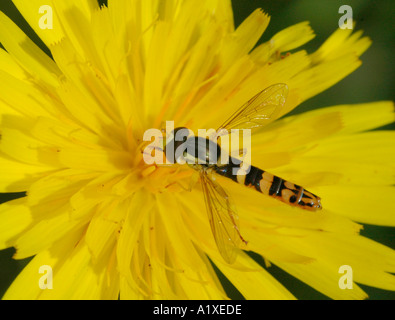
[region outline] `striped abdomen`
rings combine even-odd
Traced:
[[[300,186],[285,180],[279,177],[253,166],[252,165],[248,174],[240,174],[241,164],[235,164],[230,160],[228,165],[215,168],[216,173],[231,179],[236,182],[256,189],[257,191],[275,198],[290,205],[311,211],[315,211],[322,208],[319,197],[306,190]],[[239,172],[239,175],[236,174],[232,171]]]

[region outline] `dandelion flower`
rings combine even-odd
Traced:
[[[379,102],[329,107],[274,121],[252,137],[253,164],[289,180],[297,182],[322,197],[324,210],[317,212],[300,210],[220,177],[218,181],[228,191],[238,211],[240,231],[248,242],[232,265],[225,262],[219,252],[210,229],[201,188],[198,184],[189,192],[178,183],[191,181],[191,170],[145,164],[141,150],[143,133],[150,128],[159,128],[166,119],[191,129],[215,128],[241,105],[263,89],[277,83],[286,83],[290,91],[280,118],[304,101],[330,87],[355,70],[361,64],[359,57],[371,44],[360,32],[339,29],[313,54],[297,49],[315,37],[307,22],[299,23],[277,33],[271,40],[255,47],[269,23],[269,16],[259,9],[235,29],[230,1],[222,0],[195,1],[109,0],[108,7],[98,7],[96,0],[47,0],[53,11],[53,29],[41,29],[37,22],[41,0],[13,0],[16,6],[49,49],[52,57],[45,54],[4,14],[0,14],[0,40],[6,50],[0,50],[0,107],[1,113],[0,192],[27,192],[25,197],[0,205],[0,248],[16,247],[15,260],[35,256],[6,292],[4,299],[198,299],[226,299],[227,295],[218,279],[214,264],[246,299],[294,299],[293,295],[246,252],[253,252],[331,298],[338,299],[362,299],[368,297],[356,283],[391,290],[395,290],[395,255],[391,249],[360,235],[361,224],[394,225],[393,181],[395,152],[393,132],[370,130],[394,121],[392,102]],[[53,290],[42,290],[37,284],[39,267],[44,265],[53,268]],[[354,272],[353,290],[339,289],[339,268],[342,264],[351,266]]]

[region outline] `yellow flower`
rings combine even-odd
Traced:
[[[308,23],[303,22],[279,32],[267,43],[254,47],[269,23],[269,16],[257,9],[235,30],[230,1],[220,0],[189,1],[109,0],[108,7],[98,8],[96,0],[47,0],[53,11],[53,29],[41,29],[37,21],[41,0],[13,0],[17,7],[50,50],[52,60],[4,15],[0,13],[0,40],[7,51],[0,50],[0,99],[1,121],[0,164],[0,192],[27,192],[27,196],[0,205],[0,248],[16,247],[15,259],[35,256],[6,292],[4,299],[132,299],[222,299],[227,297],[214,269],[214,264],[247,299],[293,299],[293,295],[245,252],[240,249],[235,264],[226,263],[219,252],[212,235],[200,185],[187,192],[178,183],[191,181],[189,168],[150,166],[144,163],[141,150],[143,133],[150,128],[161,128],[163,121],[172,120],[195,131],[199,128],[215,128],[240,106],[261,90],[273,84],[286,83],[290,93],[279,117],[292,110],[302,102],[330,87],[356,69],[361,63],[358,57],[370,46],[370,40],[348,30],[338,30],[313,54],[296,49],[315,37]],[[288,180],[297,182],[321,196],[324,209],[317,213],[294,208],[223,178],[217,179],[233,200],[238,211],[241,234],[249,242],[244,249],[262,255],[267,265],[274,264],[333,299],[360,299],[368,297],[357,283],[394,291],[395,254],[391,249],[359,235],[361,227],[357,222],[384,225],[395,225],[393,195],[395,147],[394,132],[370,130],[392,122],[394,118],[392,102],[378,102],[365,104],[336,106],[281,119],[270,124],[253,136],[252,150],[253,164]],[[355,282],[352,290],[339,289],[339,268],[344,265],[352,267]],[[53,290],[42,290],[37,284],[40,266],[50,266],[53,271]]]

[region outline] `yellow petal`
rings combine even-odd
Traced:
[[[22,192],[26,191],[31,184],[45,174],[47,174],[53,169],[49,167],[47,168],[39,166],[29,165],[12,159],[2,154],[0,156],[0,168],[2,168],[0,176],[0,192]]]
[[[316,95],[332,86],[358,68],[361,64],[361,62],[358,58],[358,56],[350,53],[350,54],[342,56],[333,60],[325,61],[301,73],[293,78],[287,83],[290,88],[297,90],[303,101],[311,97]]]
[[[117,245],[117,258],[120,274],[122,281],[126,281],[133,287],[135,281],[133,271],[131,267],[131,263],[137,242],[140,236],[141,227],[147,218],[147,214],[152,208],[152,197],[143,192],[137,192],[133,197],[133,199],[126,213],[125,221],[120,234]],[[134,289],[138,291],[137,288]]]
[[[116,220],[111,217],[108,218],[106,214],[100,215],[101,212],[110,212],[115,210],[120,211],[117,207],[118,202],[113,202],[109,204],[107,203],[99,207],[98,214],[95,215],[89,223],[86,233],[86,243],[92,256],[92,260],[94,264],[106,259],[109,251],[111,251],[115,247],[117,238],[116,237],[118,232],[120,228],[120,223]]]
[[[328,186],[316,187],[316,192],[322,196],[322,203],[325,208],[332,210],[353,220],[364,223],[387,226],[395,226],[395,219],[393,213],[395,209],[395,203],[392,201],[395,191],[394,187],[390,186],[374,186],[370,187],[366,186],[346,186],[338,185],[336,186]]]
[[[342,29],[338,28],[321,46],[312,56],[314,63],[316,63],[327,60],[331,60],[336,59],[340,56],[352,53],[359,56],[367,50],[371,44],[371,40],[366,37],[361,38],[362,31],[358,31],[351,35],[353,29]]]
[[[270,19],[261,9],[257,9],[248,17],[244,21],[235,31],[235,32],[229,35],[229,39],[224,40],[226,41],[223,50],[223,56],[222,58],[225,69],[237,61],[237,59],[250,52],[256,44],[266,29],[269,23]]]
[[[17,199],[0,205],[0,218],[1,222],[0,227],[0,248],[3,249],[13,246],[18,235],[24,231],[29,226],[32,221],[31,213],[29,209],[25,204],[25,199]]]
[[[28,118],[18,117],[20,116],[3,115],[2,120],[2,138],[0,142],[0,148],[1,152],[18,161],[44,168],[48,168],[50,166],[56,166],[56,162],[55,158],[56,150],[51,150],[43,143],[31,137],[29,130],[33,124]]]
[[[311,287],[333,299],[340,300],[360,300],[368,298],[368,296],[359,286],[354,283],[352,290],[342,290],[339,286],[339,280],[342,274],[337,273],[341,265],[339,265],[337,269],[330,266],[329,268],[326,262],[316,262],[306,265],[286,263],[274,261],[272,262],[282,269],[305,283]]]
[[[215,262],[216,265],[220,270],[232,283],[246,299],[286,300],[291,300],[295,299],[293,295],[268,273],[253,260],[244,253],[237,257],[239,263],[245,267],[255,271],[247,271],[240,274],[241,272],[225,263],[219,262]]]
[[[106,172],[110,170],[129,170],[132,166],[132,160],[130,156],[127,152],[123,152],[95,150],[77,149],[66,149],[59,152],[59,162],[66,166],[78,169],[86,169],[88,170],[92,168],[92,163],[97,163],[95,170],[100,171]]]
[[[106,76],[106,80],[113,86],[118,78],[120,71],[126,72],[127,68],[122,68],[122,65],[125,61],[125,52],[119,50],[119,46],[117,38],[118,35],[115,36],[114,29],[107,26],[111,26],[111,18],[109,9],[106,7],[102,7],[101,10],[97,10],[92,13],[92,36],[93,44],[96,55],[95,66],[101,70],[101,73]]]
[[[314,33],[310,26],[309,27],[309,22],[302,22],[284,29],[273,36],[271,40],[262,44],[256,48],[252,51],[251,56],[257,63],[262,64],[266,63],[269,61],[274,61],[279,58],[277,57],[272,58],[273,55],[279,55],[280,53],[289,51],[299,47],[303,45],[315,37]]]
[[[99,173],[90,173],[80,170],[66,169],[64,170],[60,170],[47,175],[35,181],[28,189],[28,201],[30,206],[54,202],[60,205],[66,204],[72,195],[78,191],[93,179],[97,177]]]
[[[68,206],[61,206],[52,212],[51,216],[44,216],[33,226],[22,234],[15,243],[17,251],[14,257],[16,259],[23,259],[34,255],[51,247],[54,242],[71,233],[80,230],[85,226],[90,217],[86,215],[85,220],[71,220],[69,215]],[[31,211],[32,216],[36,216],[42,213],[40,205],[38,208],[32,208]]]
[[[278,169],[277,173],[281,176],[287,176],[292,181],[296,181],[303,182],[306,186],[313,185],[329,186],[342,185],[366,186],[370,187],[375,186],[388,186],[393,184],[395,171],[394,165],[395,155],[391,146],[394,145],[394,134],[390,131],[374,131],[365,133],[346,136],[339,136],[332,139],[328,139],[306,153],[295,157],[286,165]]]
[[[208,8],[208,12],[211,12],[212,14],[218,21],[221,25],[226,26],[225,30],[232,31],[234,31],[234,19],[233,15],[232,4],[230,0],[214,0],[212,1],[210,0],[205,2],[206,7]]]
[[[280,52],[284,52],[292,50],[299,47],[303,45],[315,37],[314,33],[310,26],[308,21],[305,21],[286,28],[279,32],[271,39],[270,43],[274,45]]]
[[[297,117],[290,117],[284,120],[289,122],[294,121],[310,121],[314,127],[318,118],[324,116],[330,117],[333,114],[338,114],[341,120],[342,127],[339,133],[344,134],[348,134],[365,131],[380,127],[391,123],[395,121],[394,104],[392,101],[378,101],[376,102],[347,105],[341,105],[323,108],[307,112],[302,114]]]
[[[91,255],[87,246],[83,239],[82,239],[69,255],[67,260],[54,271],[53,290],[44,290],[40,297],[42,299],[62,299],[81,300],[79,299],[98,300],[117,299],[119,291],[119,282],[115,266],[109,269],[109,259],[104,259],[98,264],[93,264],[91,260]]]
[[[218,108],[227,110],[229,107],[229,103],[235,103],[226,98],[234,92],[244,77],[245,77],[253,70],[254,66],[248,56],[240,59],[226,71],[224,75],[210,89],[194,107],[185,118],[185,121],[190,121],[193,123],[189,126],[192,130],[196,128],[215,128],[220,125],[221,122],[214,117],[223,116],[218,113]],[[214,104],[217,108],[212,108]]]
[[[263,154],[267,153],[284,152],[291,153],[294,158],[298,152],[302,152],[309,149],[313,145],[331,135],[338,132],[342,127],[342,120],[341,115],[335,111],[313,116],[309,114],[293,117],[287,117],[277,122],[254,135],[253,145],[262,145],[266,147],[262,148],[256,148],[252,150],[254,159],[264,157]]]
[[[60,72],[53,60],[52,60],[43,52],[6,16],[0,11],[0,41],[6,49],[18,62],[24,69],[27,72],[31,74],[37,79],[41,80],[46,84],[52,86],[57,86]]]
[[[6,50],[2,49],[0,51],[0,70],[4,71],[9,74],[18,79],[26,79],[27,75],[25,71],[18,64]]]
[[[310,264],[304,265],[291,264],[274,261],[273,262],[282,268],[318,290],[331,297],[337,299],[361,299],[366,297],[362,291],[356,286],[351,290],[340,290],[338,283],[341,275],[338,270],[343,265],[349,265],[353,270],[353,277],[354,281],[367,285],[380,287],[390,290],[394,290],[395,284],[395,277],[388,273],[393,272],[395,267],[395,256],[394,251],[371,240],[358,235],[341,235],[333,233],[313,232],[300,230],[299,232],[294,230],[296,237],[288,242],[288,248],[302,254],[315,257],[315,261]]]
[[[178,204],[175,199],[168,196],[160,194],[156,196],[158,205],[159,212],[163,226],[168,236],[170,242],[169,244],[172,248],[180,261],[180,265],[187,266],[191,268],[197,264],[201,263],[201,259],[192,242],[188,240],[189,238],[188,229],[183,229],[184,223],[182,216],[179,215],[179,211]],[[180,232],[173,232],[174,228]]]
[[[335,157],[350,161],[354,160],[356,163],[358,160],[363,164],[385,164],[393,167],[393,161],[395,157],[394,147],[394,132],[392,131],[378,130],[380,131],[374,131],[356,134],[352,134],[347,136],[337,136],[322,142],[322,146],[313,149],[306,155],[317,156],[322,156],[326,154],[328,159]]]
[[[35,32],[48,47],[52,44],[61,40],[65,35],[64,29],[57,13],[53,10],[53,29],[41,29],[38,21],[42,18],[43,14],[39,14],[39,8],[44,5],[48,5],[54,10],[53,2],[52,0],[49,0],[44,3],[40,0],[33,0],[28,2],[21,0],[13,0],[13,2],[18,9],[29,24]]]
[[[118,136],[121,141],[120,132],[122,127],[110,127],[114,122],[106,113],[92,96],[83,92],[86,90],[81,90],[82,87],[77,87],[73,82],[65,82],[58,88],[58,93],[66,109],[71,115],[71,119],[82,127],[92,131],[97,134],[100,134],[105,127],[113,129],[107,133],[113,137],[114,135]],[[81,103],[83,103],[85,107],[81,108]],[[84,122],[80,120],[84,118]]]
[[[44,275],[39,273],[41,266],[48,266],[52,268],[54,277],[56,276],[57,270],[64,262],[68,258],[70,253],[78,242],[82,234],[78,233],[71,233],[60,242],[54,244],[49,251],[43,251],[36,255],[17,277],[2,298],[6,300],[24,300],[28,299],[30,300],[37,299],[45,292],[48,294],[54,291],[49,289],[45,290],[40,288],[39,283],[40,278]],[[56,279],[53,283],[53,287],[56,288]]]
[[[15,78],[6,72],[0,71],[1,97],[0,99],[4,102],[4,108],[2,105],[1,110],[2,114],[13,113],[18,115],[22,114],[31,117],[36,117],[42,115],[48,115],[47,111],[43,109],[44,101],[41,105],[38,100],[45,100],[41,98],[32,98],[35,97],[41,97],[42,93],[31,85],[30,85]],[[50,111],[53,108],[49,108]]]
[[[302,264],[306,264],[314,261],[314,258],[309,257],[296,253],[289,249],[278,240],[278,236],[283,236],[276,231],[278,227],[274,225],[265,229],[259,228],[259,223],[256,223],[254,226],[248,227],[244,223],[242,228],[243,236],[248,242],[248,250],[252,251],[259,254],[270,261],[280,261],[292,263]]]
[[[92,12],[98,8],[98,3],[94,0],[84,0],[82,1],[72,0],[67,2],[61,1],[53,1],[53,7],[62,25],[65,36],[70,40],[74,47],[81,57],[93,58],[96,55],[92,49],[92,40],[90,23]]]

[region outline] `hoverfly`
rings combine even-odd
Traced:
[[[230,202],[228,195],[222,187],[212,177],[216,174],[230,179],[237,183],[250,187],[261,193],[268,195],[288,204],[299,208],[314,211],[321,209],[320,198],[302,187],[253,166],[249,167],[248,173],[243,174],[239,172],[235,176],[234,172],[242,169],[240,161],[236,161],[230,155],[227,164],[218,164],[221,156],[221,148],[218,142],[202,137],[187,137],[181,142],[177,142],[174,138],[179,130],[186,128],[175,128],[172,134],[175,151],[182,142],[185,147],[182,154],[190,167],[199,172],[201,185],[203,190],[209,221],[214,238],[219,251],[226,262],[233,263],[236,257],[237,249],[242,242],[247,243],[242,237],[237,223],[238,217]],[[228,133],[232,129],[250,129],[262,127],[279,114],[284,105],[288,92],[288,85],[279,83],[271,86],[258,93],[239,109],[226,121],[218,128],[217,133],[227,131]]]

